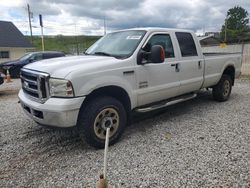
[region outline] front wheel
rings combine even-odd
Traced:
[[[121,102],[114,98],[106,96],[108,97],[99,97],[94,99],[86,104],[86,106],[83,106],[79,113],[77,126],[79,130],[80,137],[86,141],[90,145],[96,148],[104,148],[105,145],[106,131],[109,126],[110,130],[110,136],[109,141],[110,145],[111,145],[117,142],[125,128],[127,121],[127,117],[125,109]]]
[[[220,80],[217,85],[213,87],[213,98],[217,101],[223,102],[224,101],[228,100],[228,99],[230,96],[232,88],[232,80],[230,76],[228,75],[222,75],[221,79]]]

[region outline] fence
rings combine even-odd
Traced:
[[[250,75],[250,44],[248,43],[246,44],[241,44],[227,45],[226,47],[222,48],[219,46],[208,46],[202,47],[203,52],[219,52],[226,53],[224,52],[231,53],[241,53],[243,54],[242,59],[242,67],[241,69],[242,75]]]

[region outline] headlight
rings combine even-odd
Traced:
[[[51,96],[62,97],[74,97],[74,94],[73,87],[70,81],[68,80],[62,79],[50,78],[49,81],[50,90],[50,94]]]

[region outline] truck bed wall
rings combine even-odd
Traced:
[[[220,46],[208,46],[202,47],[203,54],[204,53],[214,53],[212,52],[221,53],[242,53],[242,66],[241,71],[242,75],[250,75],[250,43],[246,43],[248,44],[243,44],[227,45],[227,47],[223,48],[218,47]]]
[[[216,85],[220,79],[224,70],[229,66],[231,66],[235,67],[235,73],[237,76],[240,72],[241,66],[241,54],[237,53],[239,54],[228,54],[220,55],[204,56],[205,60],[205,66],[204,79],[203,88],[210,87]]]

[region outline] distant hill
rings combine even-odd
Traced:
[[[77,51],[79,51],[79,53],[82,53],[90,46],[101,37],[99,36],[69,36],[57,35],[55,36],[44,36],[44,42],[45,50],[64,51],[63,52],[71,54],[77,54]],[[33,36],[33,46],[37,49],[35,50],[40,51],[42,50],[42,47],[41,42],[42,44],[41,37],[39,36]],[[30,40],[30,36],[26,36],[29,40]]]

